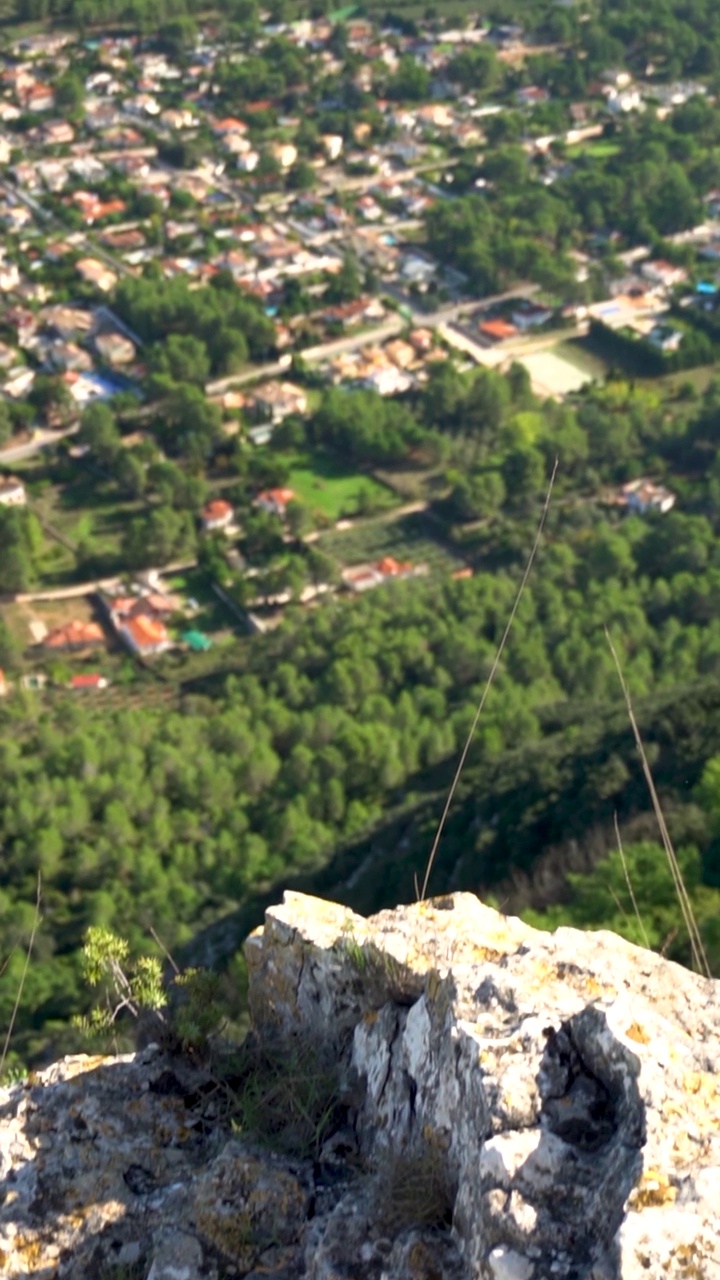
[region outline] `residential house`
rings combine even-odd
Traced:
[[[339,324],[346,327],[368,320],[372,321],[384,319],[386,309],[380,299],[366,297],[327,308],[322,314],[322,321],[327,324]]]
[[[308,401],[306,393],[300,388],[288,382],[281,382],[271,381],[260,386],[254,390],[252,397],[255,408],[260,414],[276,423],[293,414],[303,414],[307,413]]]
[[[320,139],[328,159],[333,162],[339,159],[342,153],[344,144],[342,136],[338,134],[323,134]]]
[[[553,317],[553,308],[533,303],[529,301],[522,301],[511,313],[512,324],[522,333],[526,332],[533,328],[547,323]]]
[[[647,336],[647,340],[652,347],[664,354],[670,354],[678,351],[682,343],[684,335],[682,331],[668,324],[657,324],[652,328]]]
[[[102,292],[110,292],[114,287],[117,281],[117,275],[102,262],[93,258],[82,258],[75,265],[75,269],[85,283],[92,284]]]
[[[233,524],[234,516],[234,509],[231,503],[223,499],[213,499],[206,504],[202,512],[202,523],[204,531],[211,532],[226,530]]]
[[[105,644],[105,634],[98,623],[76,620],[72,621],[47,633],[42,641],[43,647],[58,652],[68,652],[81,650]]]
[[[621,491],[621,502],[631,513],[644,514],[650,511],[658,511],[664,514],[672,509],[676,501],[676,495],[670,490],[663,486],[657,485],[645,478],[640,478],[623,485]]]
[[[55,95],[51,86],[41,82],[34,82],[29,85],[18,90],[17,96],[20,104],[24,110],[32,113],[52,110],[55,106]]]
[[[254,505],[271,514],[284,518],[289,503],[295,500],[296,495],[292,489],[286,488],[276,488],[263,491],[257,495]]]
[[[384,349],[385,353],[391,362],[399,369],[407,369],[413,366],[417,360],[417,353],[413,345],[399,338],[386,342]]]
[[[56,120],[45,123],[41,130],[43,143],[48,146],[57,146],[71,144],[74,140],[75,132],[71,124],[65,120]]]
[[[198,119],[189,108],[169,108],[162,111],[160,115],[160,119],[163,123],[176,130],[188,129],[195,127],[198,123]]]
[[[452,129],[455,122],[455,114],[452,108],[442,103],[427,103],[416,109],[416,118],[419,123],[427,127],[438,129]]]
[[[341,576],[346,585],[356,593],[360,593],[394,579],[400,579],[410,577],[426,571],[426,566],[416,566],[409,562],[400,562],[391,556],[386,556],[376,563],[356,566],[344,570]]]
[[[170,647],[171,643],[167,629],[162,621],[143,615],[128,618],[119,625],[118,634],[127,644],[131,651],[142,657],[151,656],[164,652]]]
[[[686,269],[661,259],[647,261],[641,265],[640,270],[643,277],[652,283],[668,288],[686,282],[688,274]]]
[[[96,351],[104,362],[113,367],[120,367],[132,363],[136,357],[136,347],[132,341],[118,332],[108,332],[96,335],[93,342]]]
[[[363,386],[369,390],[373,390],[382,396],[389,396],[396,395],[408,390],[412,387],[412,380],[410,376],[391,364],[389,367],[381,367],[368,372],[361,380]]]
[[[78,334],[89,335],[93,325],[93,316],[91,311],[82,308],[64,304],[55,304],[43,308],[39,318],[45,327],[53,330],[62,338],[70,340]]]
[[[375,200],[368,193],[358,198],[356,205],[358,212],[365,220],[372,221],[378,221],[382,216],[382,209],[379,203]]]
[[[72,676],[68,686],[74,690],[83,691],[98,690],[107,688],[109,683],[107,678],[98,673],[83,673]]]
[[[14,400],[18,400],[26,397],[35,379],[35,372],[30,369],[23,368],[13,373],[9,379],[2,385],[2,390],[5,395]]]
[[[481,335],[493,343],[498,343],[517,336],[518,330],[516,326],[500,318],[497,318],[479,322],[478,330]]]
[[[520,105],[528,107],[533,107],[544,104],[550,101],[550,93],[544,88],[533,85],[529,85],[519,89],[516,93],[516,100]]]
[[[636,89],[629,89],[621,92],[611,88],[607,90],[607,109],[614,114],[625,114],[643,109],[644,105],[641,93]]]
[[[21,506],[26,504],[27,500],[26,491],[22,482],[18,479],[11,477],[0,478],[0,505],[5,506]]]
[[[260,156],[255,149],[251,149],[237,155],[236,161],[237,167],[241,172],[253,173],[259,164]]]
[[[277,142],[270,147],[270,154],[276,161],[283,170],[289,170],[297,160],[298,156],[297,147],[290,143]]]
[[[4,671],[0,668],[0,697],[8,695],[9,689],[7,679]]]
[[[17,358],[17,354],[16,350],[7,344],[0,341],[0,369],[7,369],[11,367]]]
[[[119,252],[144,248],[146,241],[145,236],[140,228],[111,228],[105,230],[100,237],[101,242],[109,248]]]
[[[93,368],[93,363],[91,355],[75,343],[59,339],[48,338],[44,334],[38,341],[35,351],[36,357],[42,360],[43,367],[55,370],[69,370],[87,372]]]
[[[400,274],[405,282],[416,287],[422,291],[427,290],[429,284],[435,277],[437,273],[436,265],[429,259],[421,256],[417,253],[409,253],[404,256],[400,268]]]
[[[0,291],[4,292],[8,292],[16,289],[20,282],[21,278],[19,268],[15,263],[9,262],[2,262],[0,265]]]
[[[216,137],[225,138],[232,134],[245,134],[248,130],[248,125],[243,121],[233,117],[224,117],[211,123],[211,130]]]
[[[626,89],[631,84],[632,78],[631,74],[625,70],[616,68],[609,68],[601,73],[601,81],[605,84],[609,85],[618,90]]]

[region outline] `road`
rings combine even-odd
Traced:
[[[9,598],[16,604],[28,604],[39,601],[49,601],[79,598],[100,590],[114,590],[122,580],[122,575],[117,573],[109,577],[76,584],[66,587],[19,594]],[[146,578],[166,576],[173,573],[185,572],[197,568],[197,560],[184,560],[168,564],[159,568],[143,570],[141,576]]]
[[[395,313],[381,324],[356,334],[323,343],[297,353],[310,363],[318,363],[329,358],[358,350],[367,345],[381,343],[401,333],[408,325],[441,330],[443,326],[477,310],[485,310],[517,297],[528,297],[537,292],[538,286],[529,282],[522,282],[514,288],[493,296],[450,304],[429,314],[408,306],[410,319]],[[290,366],[290,358],[284,359],[217,380],[206,384],[206,394],[219,396],[229,389],[287,372]],[[406,296],[386,285],[385,291],[407,306]]]
[[[0,465],[11,464],[31,456],[48,446],[53,444],[76,433],[79,428],[77,424],[64,431],[54,431],[43,429],[38,429],[34,432],[32,440],[20,445],[0,450]]]

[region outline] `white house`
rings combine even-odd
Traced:
[[[337,134],[326,134],[321,136],[321,142],[328,158],[332,162],[336,161],[342,154],[344,142],[342,136]]]
[[[686,282],[688,273],[686,269],[662,259],[645,261],[640,268],[641,275],[652,283],[661,285],[667,288]]]
[[[263,491],[257,495],[254,505],[270,514],[278,515],[282,519],[285,515],[288,504],[296,498],[293,490],[286,488],[277,488]]]
[[[629,482],[622,487],[621,494],[630,513],[645,514],[649,511],[655,510],[665,514],[672,509],[676,501],[676,495],[664,486],[657,485],[645,478],[642,478]]]
[[[203,509],[202,516],[203,529],[208,532],[224,530],[231,526],[234,518],[234,510],[231,504],[223,499],[215,499],[208,502]]]
[[[0,505],[7,506],[18,506],[25,505],[27,500],[25,488],[21,481],[12,477],[0,478]]]
[[[648,335],[648,342],[655,349],[660,351],[664,354],[676,352],[680,347],[684,336],[682,331],[669,325],[659,324],[653,327]]]

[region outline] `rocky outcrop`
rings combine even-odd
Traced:
[[[119,1059],[73,1058],[0,1093],[0,1276],[111,1280],[223,1280],[234,1275],[292,1280],[585,1280],[720,1280],[720,987],[608,933],[537,932],[462,893],[364,919],[332,904],[290,893],[246,944],[255,1037],[297,1065],[300,1043],[334,1066],[337,1096],[328,1100],[314,1150],[293,1155],[260,1147],[242,1108],[243,1132],[232,1132],[233,1115],[218,1105],[218,1081],[179,1060],[168,1061],[156,1047]],[[292,1079],[275,1124],[280,1136],[294,1106]]]

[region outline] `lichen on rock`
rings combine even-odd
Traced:
[[[205,1072],[152,1046],[133,1056],[67,1059],[0,1093],[0,1276],[25,1280],[229,1280],[230,1276],[283,1280],[656,1280],[720,1280],[720,987],[608,933],[541,933],[462,893],[362,918],[342,907],[290,893],[247,942],[253,1035],[291,1056],[302,1039],[335,1064],[343,1086],[341,1106],[333,1099],[332,1128],[305,1157],[263,1147],[258,1133],[233,1131],[231,1106],[209,1123],[206,1100],[217,1085]]]

